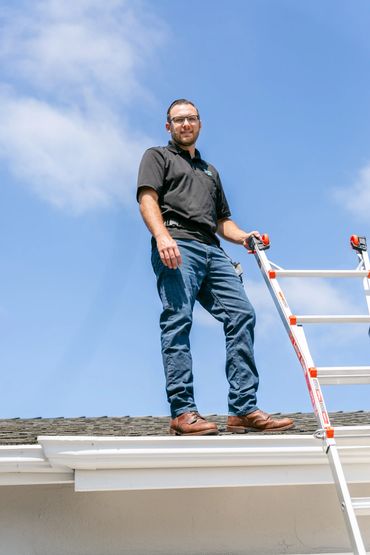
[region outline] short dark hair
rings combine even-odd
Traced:
[[[177,99],[172,102],[167,111],[167,121],[169,124],[171,120],[170,116],[170,112],[174,106],[184,104],[189,104],[193,106],[196,109],[198,117],[199,119],[199,111],[195,104],[191,101],[187,99],[181,98],[183,99]]]

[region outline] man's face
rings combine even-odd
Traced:
[[[175,106],[171,109],[170,116],[171,121],[166,123],[166,128],[171,134],[173,141],[181,147],[184,148],[194,145],[199,135],[201,127],[201,123],[198,117],[196,108],[190,104],[180,104]],[[188,115],[190,119],[185,119]]]

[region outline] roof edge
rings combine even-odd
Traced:
[[[251,435],[245,436],[173,437],[169,436],[132,437],[60,436],[38,436],[38,446],[1,446],[0,451],[0,485],[60,483],[74,483],[76,491],[99,491],[165,489],[213,487],[270,486],[304,485],[333,482],[327,458],[322,449],[321,442],[312,436],[293,435]],[[349,482],[370,483],[370,438],[366,437],[359,446],[357,439],[346,438],[343,444],[342,459]]]

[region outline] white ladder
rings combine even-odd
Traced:
[[[355,270],[285,270],[268,260],[265,251],[270,245],[268,236],[264,234],[260,240],[252,236],[249,242],[250,252],[254,254],[263,276],[303,369],[312,404],[319,428],[315,436],[322,440],[323,448],[328,457],[336,489],[344,516],[351,544],[355,555],[367,555],[356,515],[370,515],[370,498],[351,498],[339,455],[341,438],[370,436],[370,426],[358,426],[332,427],[326,407],[320,384],[357,384],[370,383],[370,366],[326,367],[317,367],[313,362],[303,328],[303,324],[322,323],[370,323],[370,265],[365,237],[352,236],[350,242],[358,257],[359,263]],[[283,293],[278,280],[279,278],[300,277],[362,278],[369,315],[319,315],[309,316],[293,314]]]

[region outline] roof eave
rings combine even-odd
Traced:
[[[0,451],[0,484],[29,483],[74,483],[77,491],[138,490],[213,487],[272,486],[303,485],[333,482],[327,458],[323,452],[321,442],[312,436],[292,435],[266,435],[250,434],[245,436],[175,437],[167,436],[132,437],[62,436],[38,436],[38,446],[1,446]],[[343,446],[342,458],[348,481],[353,482],[370,483],[370,438],[362,438],[360,446],[358,440],[348,438]]]

